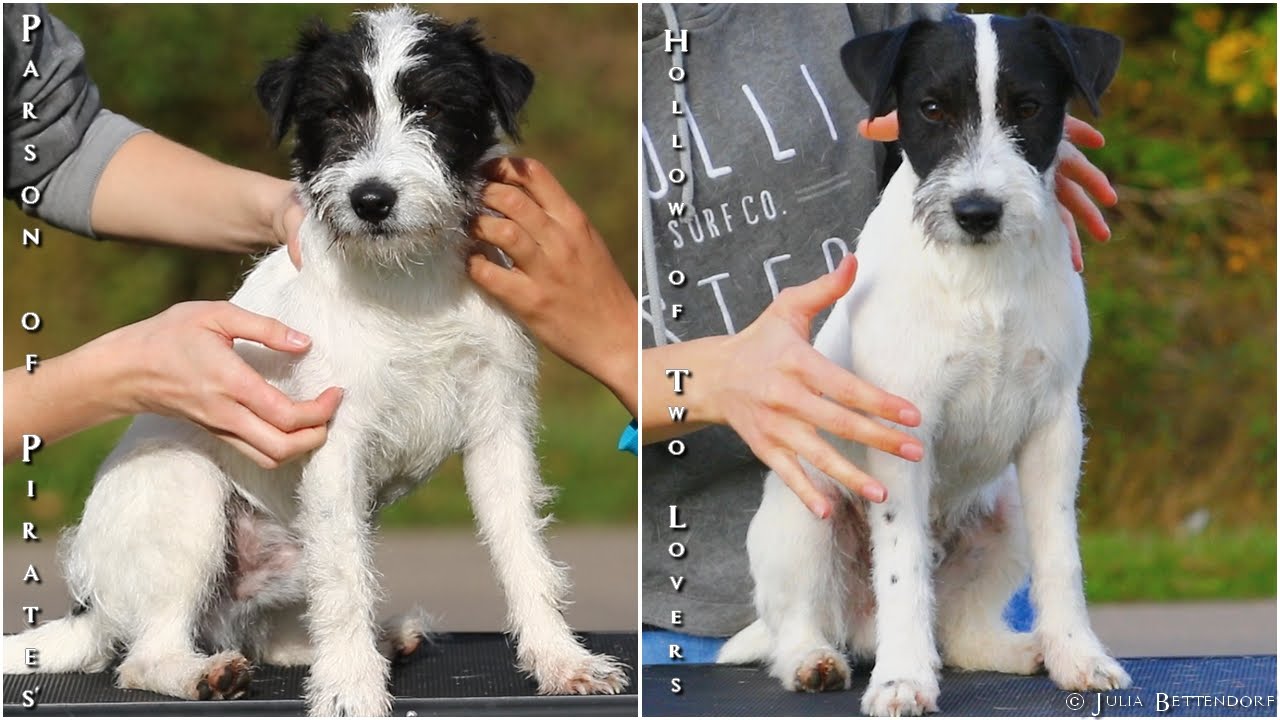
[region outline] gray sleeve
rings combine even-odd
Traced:
[[[17,200],[24,211],[76,233],[91,236],[90,215],[93,197],[106,164],[126,140],[145,129],[132,121],[102,108],[97,87],[90,78],[84,65],[84,48],[77,36],[40,4],[11,4],[4,7],[5,114],[4,197]],[[33,206],[20,202],[21,191],[30,185],[39,189],[41,199]],[[41,24],[30,33],[30,42],[23,42],[24,16],[36,16]]]
[[[863,3],[848,5],[856,36],[890,29],[918,19],[940,20],[954,12],[956,4],[940,3],[900,3],[894,4]]]

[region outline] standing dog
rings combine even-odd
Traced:
[[[378,628],[373,615],[379,590],[373,563],[373,513],[427,479],[446,457],[461,451],[472,508],[506,594],[521,667],[535,678],[542,693],[615,693],[627,682],[615,659],[591,654],[578,643],[561,614],[567,582],[563,570],[546,553],[537,506],[547,498],[534,452],[536,354],[522,327],[469,283],[463,267],[469,244],[463,228],[479,209],[480,162],[496,154],[499,131],[515,136],[517,114],[532,89],[533,75],[519,60],[487,50],[470,24],[457,25],[399,8],[360,15],[349,32],[338,34],[318,26],[304,33],[295,56],[269,64],[257,85],[260,99],[273,118],[276,141],[295,128],[294,168],[307,214],[302,226],[303,269],[296,272],[282,248],[262,260],[232,300],[241,307],[277,318],[313,337],[312,350],[299,360],[243,342],[235,347],[266,378],[293,397],[311,397],[336,384],[346,390],[325,444],[303,461],[264,471],[198,427],[166,417],[141,416],[102,467],[78,528],[65,541],[65,565],[78,611],[5,641],[4,672],[101,671],[121,644],[127,650],[117,673],[120,685],[186,698],[231,698],[246,692],[252,659],[273,664],[310,664],[306,702],[314,715],[381,715],[390,712],[389,661],[379,650],[379,638],[402,650],[416,646],[424,629],[416,616]],[[37,651],[38,667],[22,663],[27,647]]]
[[[886,113],[896,99],[905,158],[864,227],[857,250],[861,275],[854,289],[837,303],[814,343],[819,351],[873,384],[915,401],[925,421],[914,432],[927,451],[919,464],[832,437],[847,456],[888,488],[888,502],[870,507],[815,470],[839,508],[830,521],[817,521],[773,473],[747,537],[759,620],[728,642],[720,662],[765,661],[788,689],[813,691],[849,688],[850,674],[842,649],[876,661],[861,709],[872,715],[915,715],[937,710],[941,661],[960,668],[1031,674],[1044,665],[1057,685],[1072,690],[1122,688],[1131,680],[1091,631],[1084,600],[1074,505],[1083,447],[1078,391],[1090,341],[1083,283],[1070,264],[1068,238],[1055,208],[1054,173],[1068,99],[1078,91],[1094,111],[1118,64],[1122,45],[1114,36],[1037,17],[1014,19],[979,15],[914,24],[856,39],[841,51],[845,70],[875,116]],[[1037,619],[1034,634],[1016,634],[1002,622],[1002,607],[1027,574],[1028,554]]]

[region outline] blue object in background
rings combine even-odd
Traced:
[[[625,428],[620,437],[618,444],[618,450],[629,452],[634,455],[638,455],[638,443],[637,420],[633,419],[629,425]]]
[[[700,636],[647,627],[642,635],[641,661],[643,665],[675,664],[679,663],[696,664],[714,663],[717,654],[728,638]],[[1011,598],[1003,613],[1003,618],[1010,628],[1018,632],[1030,632],[1034,622],[1034,614],[1029,595],[1029,584],[1025,584]],[[679,645],[683,659],[670,659],[670,645]]]

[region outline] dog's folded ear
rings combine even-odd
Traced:
[[[1032,21],[1048,34],[1050,47],[1069,73],[1079,93],[1084,99],[1095,116],[1100,114],[1099,98],[1111,83],[1118,68],[1124,43],[1119,37],[1103,31],[1069,25],[1041,16],[1032,16]]]
[[[534,84],[534,75],[530,68],[513,56],[495,52],[489,52],[487,82],[492,95],[499,123],[507,135],[518,142],[520,138],[518,116],[531,94]]]
[[[279,144],[287,134],[293,118],[295,85],[299,75],[298,68],[302,57],[311,52],[331,38],[333,33],[318,17],[304,28],[299,41],[296,56],[270,61],[265,67],[256,84],[256,92],[261,105],[271,118],[273,143]]]
[[[869,106],[871,117],[879,117],[895,107],[897,98],[891,98],[894,78],[897,71],[902,49],[916,23],[910,23],[893,29],[857,37],[844,45],[840,51],[842,66],[855,88]]]

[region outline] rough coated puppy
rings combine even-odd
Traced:
[[[484,48],[475,29],[398,8],[359,15],[350,31],[338,34],[318,25],[304,32],[295,56],[269,64],[258,84],[259,97],[273,119],[276,141],[295,130],[294,167],[307,215],[302,226],[303,269],[296,271],[282,248],[263,259],[232,299],[243,308],[278,318],[314,338],[311,352],[297,359],[242,342],[235,349],[265,377],[293,397],[312,397],[335,384],[346,390],[325,445],[303,460],[264,471],[195,425],[159,416],[140,416],[100,471],[80,524],[64,541],[65,570],[79,611],[5,641],[4,672],[101,671],[123,646],[118,684],[185,698],[233,698],[249,688],[250,662],[311,665],[305,700],[312,715],[384,715],[390,712],[389,663],[379,643],[401,653],[416,647],[426,629],[419,615],[379,625],[373,616],[379,591],[372,546],[374,512],[424,482],[449,454],[463,453],[467,492],[506,597],[520,665],[545,693],[615,693],[627,683],[614,659],[590,654],[578,643],[560,612],[568,589],[564,569],[548,557],[538,506],[547,499],[534,451],[536,355],[522,327],[469,283],[463,267],[470,242],[462,229],[479,208],[479,163],[497,154],[500,134],[516,135],[516,115],[532,90],[533,75],[520,61]],[[38,651],[38,668],[23,665],[25,648]]]
[[[1077,93],[1095,110],[1118,65],[1122,43],[1111,35],[1035,17],[1012,19],[980,15],[921,22],[854,40],[841,51],[846,71],[875,116],[898,107],[904,158],[860,235],[858,283],[836,306],[815,340],[818,350],[867,381],[915,402],[924,422],[914,430],[927,451],[919,464],[832,437],[843,453],[889,489],[884,505],[868,505],[810,466],[838,507],[831,520],[818,521],[772,473],[747,538],[759,620],[728,642],[720,662],[764,661],[787,688],[812,692],[850,687],[846,653],[876,661],[861,708],[872,715],[915,715],[938,710],[940,664],[1029,675],[1044,666],[1058,686],[1072,690],[1125,688],[1131,680],[1093,634],[1085,608],[1075,511],[1083,442],[1078,392],[1090,340],[1082,279],[1073,271],[1065,229],[1055,210],[1054,171],[1068,100]],[[1014,634],[1002,622],[1002,608],[1030,569],[1037,620],[1033,634]]]

